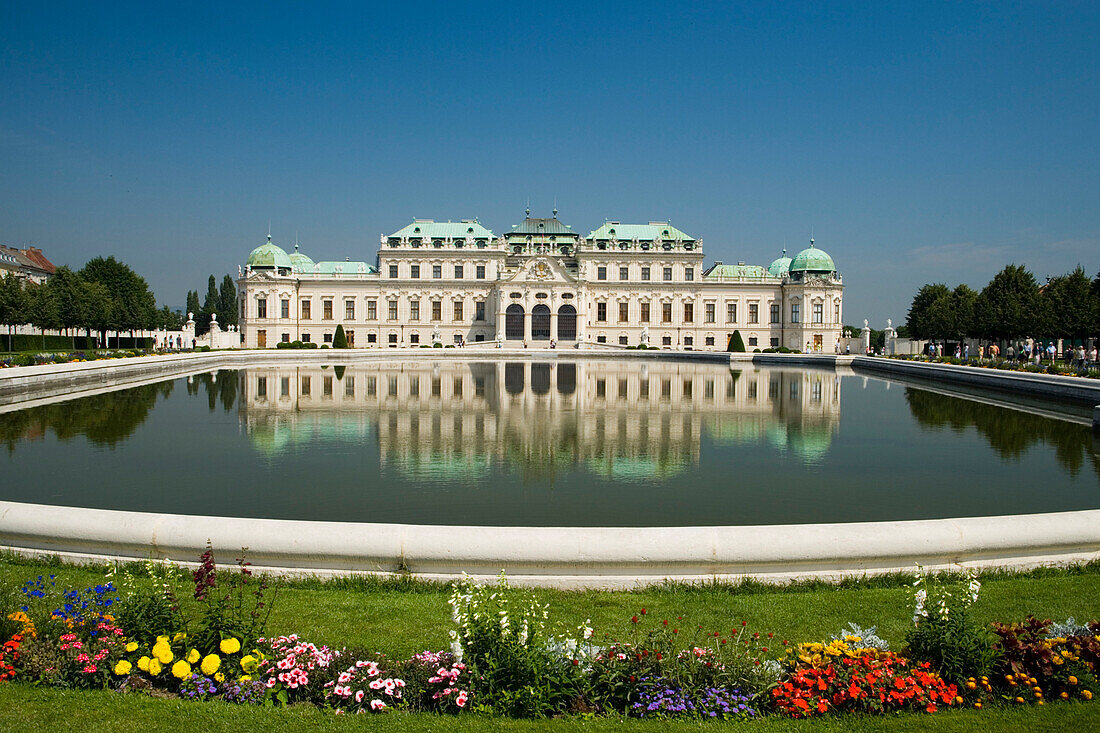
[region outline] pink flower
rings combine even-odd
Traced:
[[[464,707],[467,701],[468,696],[466,691],[460,691],[455,700],[455,704],[459,707]]]
[[[83,672],[91,674],[96,672],[97,668],[95,664],[90,664],[84,667]]]
[[[349,672],[343,672],[338,676],[338,681],[342,683],[346,683],[352,679],[352,674]]]
[[[383,709],[387,707],[383,701],[379,699],[373,699],[370,704],[372,710],[379,710]]]
[[[357,703],[361,703],[366,693],[362,690],[357,690],[355,694],[354,698]]]

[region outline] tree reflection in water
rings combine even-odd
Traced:
[[[1086,461],[1090,463],[1100,479],[1100,457],[1094,452],[1093,441],[1089,428],[1073,423],[957,397],[953,397],[906,386],[905,394],[907,402],[913,415],[922,427],[938,430],[948,429],[960,433],[972,426],[1003,459],[1019,460],[1033,446],[1044,444],[1053,447],[1057,460],[1073,476],[1077,476]]]
[[[131,436],[147,418],[158,398],[166,398],[171,394],[175,381],[165,381],[43,406],[20,410],[0,415],[0,442],[6,446],[10,455],[15,449],[16,444],[24,440],[41,439],[49,430],[63,442],[82,435],[96,445],[113,447]]]

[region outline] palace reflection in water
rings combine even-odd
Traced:
[[[363,441],[375,435],[382,463],[419,477],[479,476],[495,463],[509,465],[531,477],[550,477],[561,467],[579,465],[601,475],[625,479],[672,475],[699,461],[702,436],[720,444],[770,443],[807,464],[822,460],[839,426],[840,378],[829,371],[730,370],[721,366],[671,362],[576,361],[409,362],[335,367],[255,367],[241,372],[240,417],[254,446],[272,456],[297,445],[322,441]]]

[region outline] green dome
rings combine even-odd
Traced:
[[[316,263],[308,256],[299,252],[298,244],[295,244],[294,252],[289,255],[289,259],[293,266],[297,270],[303,270],[306,268],[312,268]]]
[[[269,235],[266,243],[254,249],[248,257],[246,264],[253,268],[266,268],[291,269],[292,265],[291,260],[285,251],[272,243]]]
[[[781,257],[773,261],[767,268],[770,275],[774,277],[780,278],[788,274],[792,263],[792,259],[786,256],[786,249],[784,249]]]
[[[824,251],[814,247],[814,243],[811,238],[810,247],[798,253],[791,263],[789,268],[791,272],[801,271],[816,272],[834,272],[836,268],[832,258]]]

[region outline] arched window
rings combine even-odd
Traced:
[[[532,340],[550,340],[550,311],[549,307],[543,304],[537,304],[532,310],[531,318],[532,324]]]
[[[522,340],[524,337],[524,324],[525,312],[523,307],[518,304],[513,304],[507,307],[506,313],[505,334],[507,340]]]
[[[576,340],[577,332],[577,316],[575,307],[569,304],[565,304],[558,308],[558,339],[562,341],[569,341]]]

